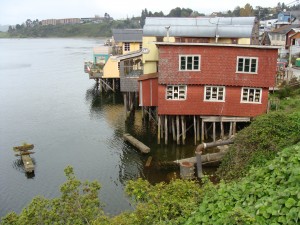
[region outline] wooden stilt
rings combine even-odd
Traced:
[[[113,85],[113,90],[115,93],[115,79],[114,78],[112,79]]]
[[[216,122],[213,122],[213,142],[216,142]]]
[[[148,114],[149,120],[150,123],[151,119],[151,107],[148,107],[149,111],[149,116]]]
[[[175,126],[175,121],[174,116],[171,117],[172,123],[172,129],[173,141],[176,141],[176,137]]]
[[[204,123],[204,132],[205,138],[207,141],[208,137],[208,132],[207,123]]]
[[[184,116],[181,116],[181,120],[182,132],[182,140],[183,146],[185,143],[185,136],[186,128],[185,123]]]
[[[179,146],[180,142],[180,128],[179,117],[177,114],[176,118],[176,122],[177,132],[177,143]]]
[[[233,130],[232,131],[234,136],[236,133],[236,122],[233,122]]]
[[[221,132],[221,138],[223,141],[224,137],[224,126],[222,121],[220,122]]]
[[[231,121],[230,123],[229,136],[230,139],[232,135],[233,126],[233,123]]]
[[[160,143],[160,136],[161,122],[161,116],[158,116],[158,120],[157,135],[157,139],[159,145]]]
[[[205,124],[202,118],[201,125],[201,141],[203,144],[204,140],[204,132]]]
[[[200,119],[197,115],[197,141],[200,141]]]
[[[99,85],[99,91],[102,92],[103,91],[101,79],[100,77],[99,82],[100,80]]]
[[[143,106],[142,107],[141,109],[142,113],[142,119],[145,119],[145,110]]]
[[[161,140],[163,138],[164,132],[164,117],[166,116],[161,116]]]
[[[166,114],[164,121],[165,119],[164,123],[165,121],[165,143],[167,146],[168,142],[168,117]]]
[[[194,145],[197,145],[197,126],[196,117],[195,114],[193,120],[194,118]]]
[[[127,97],[126,93],[123,93],[124,106],[125,110],[125,115],[127,115]]]

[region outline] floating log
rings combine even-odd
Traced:
[[[35,147],[34,146],[33,144],[25,144],[27,143],[23,144],[22,146],[19,146],[13,147],[14,152],[15,151],[26,151],[31,150]]]
[[[135,147],[139,149],[142,153],[148,153],[150,152],[150,148],[129,134],[128,133],[124,133],[126,134],[123,134],[123,138]]]

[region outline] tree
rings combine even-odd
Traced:
[[[179,7],[174,8],[176,9],[172,9],[168,15],[168,17],[181,17],[181,8]]]
[[[238,5],[232,12],[232,16],[237,17],[241,16],[240,15],[240,11],[241,9]]]
[[[29,19],[27,19],[25,23],[26,25],[26,27],[32,27],[32,21]]]
[[[252,16],[254,15],[253,8],[248,2],[244,7],[245,8],[241,8],[240,11],[240,16],[247,17]]]
[[[103,210],[98,197],[98,192],[100,189],[100,185],[97,181],[89,182],[82,182],[76,179],[72,166],[65,167],[65,171],[67,181],[60,187],[61,195],[59,198],[51,199],[47,199],[41,196],[35,197],[28,207],[23,209],[20,216],[13,212],[2,218],[2,225],[8,225],[15,224],[13,225],[34,224],[107,224],[108,218],[104,216]]]

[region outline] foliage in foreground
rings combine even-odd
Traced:
[[[127,194],[133,198],[137,203],[135,211],[120,214],[111,220],[111,224],[121,225],[130,224],[140,225],[153,224],[181,224],[186,220],[199,204],[201,201],[204,190],[200,188],[199,184],[195,181],[179,180],[180,179],[173,180],[168,184],[162,182],[155,185],[152,185],[147,181],[140,179],[136,181],[129,181],[126,188]]]
[[[98,196],[98,191],[100,190],[100,186],[97,181],[89,182],[82,182],[76,179],[72,167],[68,166],[65,169],[67,180],[60,188],[61,194],[60,198],[48,199],[39,196],[34,198],[32,202],[18,215],[14,212],[10,213],[3,218],[1,224],[6,225],[43,224],[104,224],[109,220],[104,215]]]
[[[136,209],[131,212],[125,212],[113,218],[107,218],[102,211],[98,198],[99,184],[95,182],[82,183],[75,178],[72,168],[66,167],[67,182],[60,187],[62,194],[60,198],[49,200],[39,197],[35,198],[30,205],[19,214],[11,213],[4,217],[1,224],[11,224],[15,225],[24,224],[116,224],[120,225],[151,224],[223,224],[298,224],[300,216],[300,143],[284,149],[272,160],[260,168],[252,168],[247,176],[238,181],[226,183],[222,181],[217,185],[207,182],[200,188],[196,181],[174,180],[168,184],[163,183],[152,185],[146,181],[139,179],[128,183],[126,191],[137,202]]]
[[[211,191],[205,195],[198,209],[186,223],[188,225],[193,224],[285,224],[299,224],[300,218],[300,143],[290,147],[286,148],[280,152],[276,158],[268,163],[264,167],[258,168],[251,168],[249,175],[238,182],[231,182],[226,184],[222,182],[217,186],[211,185]]]
[[[247,127],[238,133],[235,139],[235,143],[230,147],[230,151],[224,158],[218,171],[218,175],[223,179],[229,180],[243,177],[249,170],[253,166],[259,167],[264,165],[268,160],[273,159],[277,152],[283,148],[294,144],[300,141],[300,136],[299,132],[300,128],[300,111],[292,113],[280,112],[275,112],[258,117]]]

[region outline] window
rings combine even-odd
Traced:
[[[241,98],[241,102],[244,103],[261,103],[262,89],[260,88],[242,88]]]
[[[166,88],[166,99],[169,100],[185,100],[186,98],[187,86],[185,85],[168,85]]]
[[[205,90],[204,101],[224,101],[225,99],[225,87],[223,86],[205,86]]]
[[[142,47],[142,43],[139,44],[139,49],[142,50],[143,46]]]
[[[130,51],[130,43],[129,42],[125,42],[124,45],[124,51]]]
[[[200,69],[200,55],[193,55],[185,56],[181,55],[180,57],[179,55],[179,70],[182,71],[199,71]]]
[[[257,73],[258,62],[258,58],[256,57],[237,57],[237,69],[236,67],[237,72],[246,73]]]

